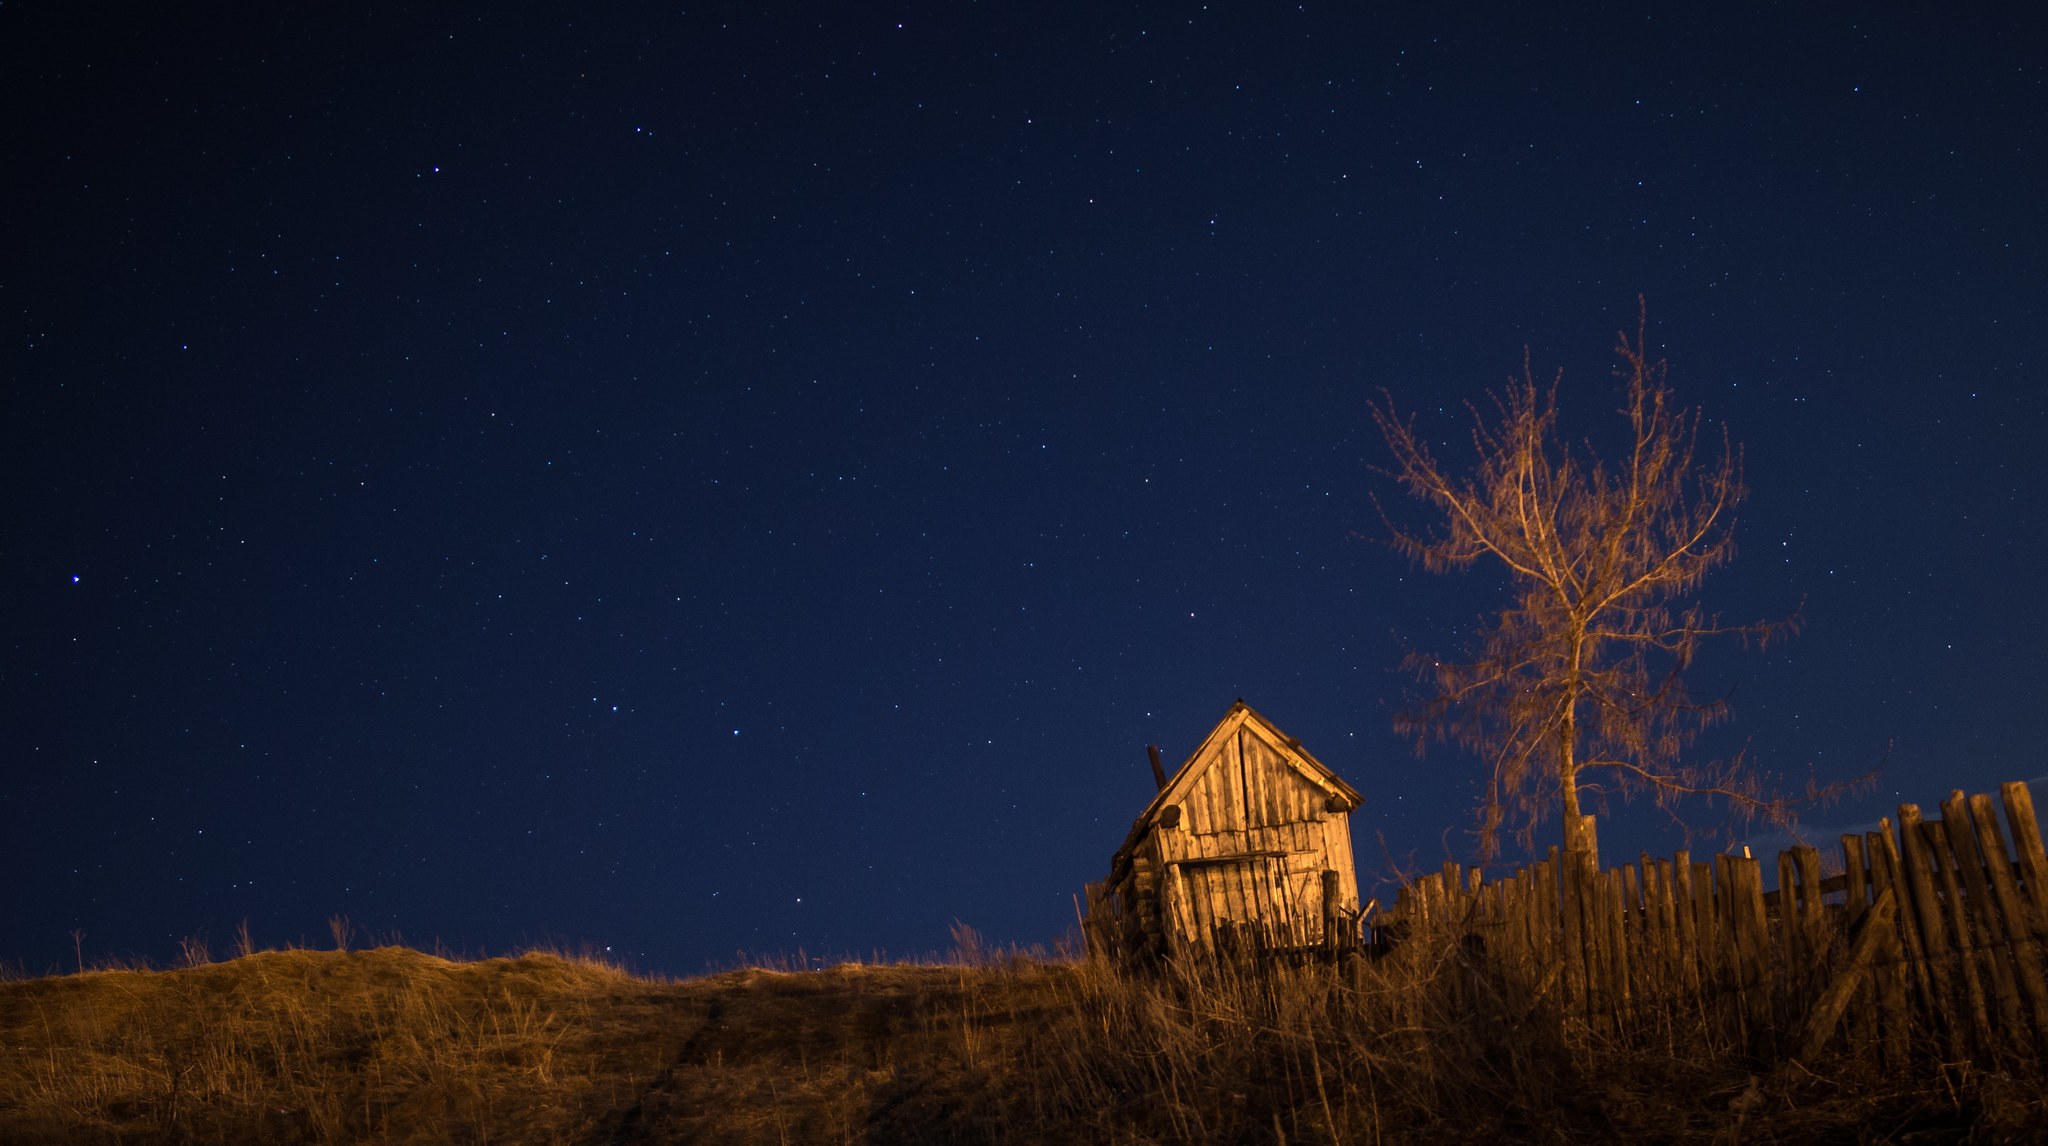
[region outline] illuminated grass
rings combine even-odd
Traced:
[[[1604,1045],[1513,986],[1474,979],[1455,949],[1417,940],[1406,953],[1347,975],[1323,967],[1130,975],[1097,965],[978,953],[949,965],[844,965],[813,972],[751,968],[683,982],[640,978],[603,963],[545,953],[459,963],[396,946],[366,951],[269,951],[175,971],[111,970],[0,984],[0,1141],[847,1142],[1378,1142],[1589,1140],[1696,1141],[1883,1141],[1905,1128],[2015,1137],[2044,1119],[2038,1082],[1948,1069],[1905,1081],[1873,1075],[1855,1054],[1801,1068],[1753,1062],[1736,1049],[1685,1037],[1682,1015],[1663,1025],[1655,1047]]]

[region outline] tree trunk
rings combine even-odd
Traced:
[[[1566,855],[1583,852],[1590,856],[1591,866],[1597,870],[1598,862],[1594,817],[1582,814],[1576,776],[1577,766],[1575,757],[1577,680],[1583,646],[1583,637],[1575,633],[1571,642],[1570,679],[1567,685],[1564,711],[1559,730],[1559,764],[1563,803],[1563,822]]]
[[[1597,840],[1594,816],[1581,814],[1576,783],[1575,769],[1565,774],[1563,779],[1564,807],[1564,832],[1565,850],[1567,854],[1581,852],[1590,853],[1597,868]]]

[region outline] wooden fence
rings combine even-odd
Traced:
[[[1729,854],[1696,861],[1686,852],[1600,871],[1589,854],[1574,863],[1553,847],[1547,860],[1490,883],[1456,863],[1409,883],[1374,930],[1377,946],[1399,945],[1403,937],[1448,928],[1478,965],[1529,976],[1594,1028],[1628,1036],[1681,1012],[1711,1019],[1755,1045],[1809,1059],[1840,1036],[1897,1070],[1921,1053],[1988,1064],[2038,1059],[2048,1043],[2048,862],[2026,784],[2002,784],[2003,830],[1992,797],[1954,792],[1931,820],[1910,803],[1873,833],[1841,836],[1841,873],[1823,878],[1819,851],[1797,846],[1777,856],[1777,890],[1765,892],[1758,860]]]

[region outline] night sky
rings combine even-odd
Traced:
[[[2043,775],[2048,497],[2044,58],[2019,9],[1912,15],[1865,6],[1592,10],[1559,17],[1315,6],[982,4],[605,7],[603,12],[274,9],[252,19],[25,2],[1,6],[5,353],[0,957],[37,972],[111,954],[170,960],[182,935],[328,944],[326,919],[474,952],[547,939],[597,944],[645,969],[688,974],[745,953],[908,954],[944,947],[956,917],[1000,942],[1053,940],[1153,792],[1144,744],[1178,764],[1241,696],[1366,794],[1353,822],[1362,879],[1470,855],[1476,761],[1395,737],[1404,647],[1447,650],[1506,594],[1493,571],[1431,576],[1390,552],[1371,496],[1414,525],[1366,406],[1383,388],[1461,460],[1462,407],[1532,358],[1540,376],[1563,367],[1567,431],[1602,442],[1619,425],[1612,348],[1643,294],[1676,391],[1744,446],[1749,487],[1736,558],[1700,598],[1732,621],[1802,615],[1804,633],[1764,654],[1722,650],[1697,678],[1736,707],[1699,753],[1748,752],[1794,786],[1883,770],[1874,795],[1808,817],[1819,842],[1908,802]],[[1642,803],[1602,815],[1608,859],[1685,843]]]

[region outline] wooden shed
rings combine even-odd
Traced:
[[[1174,775],[1165,778],[1153,749],[1160,790],[1114,855],[1107,881],[1089,885],[1086,931],[1093,950],[1148,958],[1209,950],[1228,943],[1298,948],[1348,940],[1358,932],[1359,902],[1348,820],[1361,796],[1300,745],[1240,699]]]

